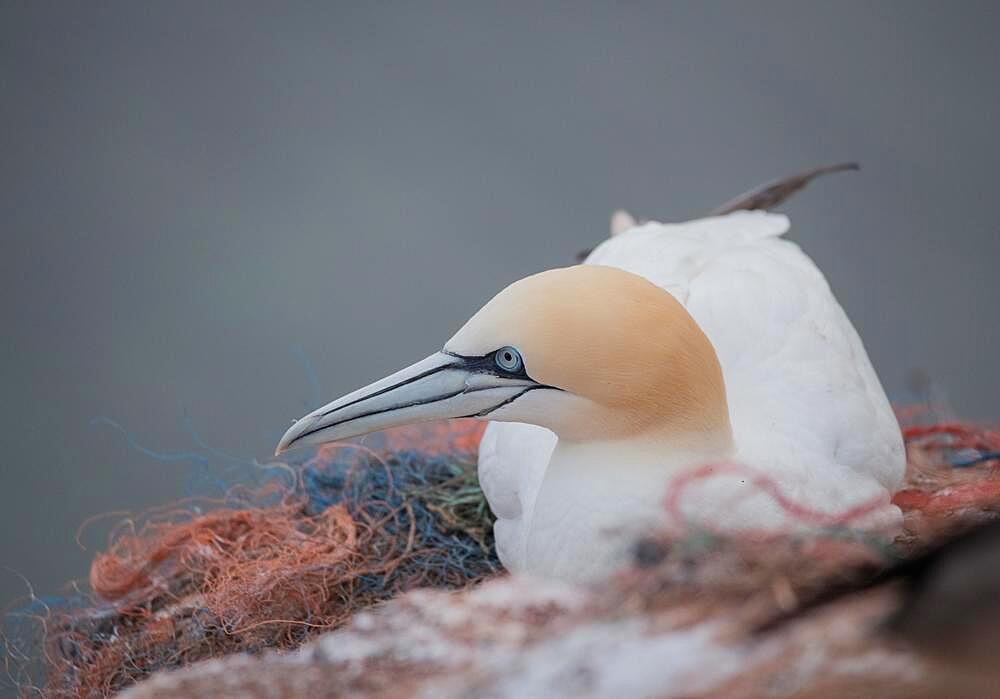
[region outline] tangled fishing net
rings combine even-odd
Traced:
[[[277,476],[257,488],[234,488],[220,501],[192,500],[124,522],[112,532],[108,547],[94,558],[89,577],[90,593],[59,607],[37,604],[13,616],[39,633],[33,640],[11,633],[6,638],[8,670],[23,692],[54,696],[108,696],[156,671],[231,653],[293,648],[315,634],[339,626],[355,612],[417,587],[461,588],[500,571],[493,547],[491,514],[476,481],[475,457],[482,426],[478,423],[457,421],[436,427],[408,428],[380,435],[374,444],[328,445],[279,470]]]
[[[239,652],[292,649],[320,633],[341,626],[357,612],[416,587],[464,588],[499,572],[488,508],[476,482],[475,456],[482,425],[455,420],[435,427],[412,427],[387,433],[364,445],[329,445],[305,456],[259,487],[232,489],[222,502],[187,502],[121,525],[92,563],[89,593],[62,606],[35,605],[11,617],[31,626],[35,635],[7,633],[7,670],[23,692],[54,696],[107,696],[160,670]],[[924,414],[902,413],[908,456],[907,482],[894,500],[904,511],[906,534],[884,549],[897,556],[915,550],[942,532],[995,516],[1000,510],[1000,431],[965,424],[932,422]],[[808,543],[814,553],[821,547],[827,562],[854,556],[855,543],[842,544],[833,522],[821,522],[829,531]],[[637,550],[637,564],[658,565],[661,552],[652,545]],[[761,571],[768,556],[782,551],[764,542],[760,551]],[[828,569],[816,566],[817,586],[827,585]],[[780,498],[780,491],[765,479],[756,485]],[[788,511],[808,517],[794,502]],[[880,552],[870,553],[876,568]]]

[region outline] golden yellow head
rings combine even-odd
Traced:
[[[642,436],[696,442],[729,437],[729,421],[722,373],[712,345],[685,309],[667,292],[636,275],[615,268],[585,265],[543,272],[518,281],[495,296],[448,341],[442,351],[317,410],[296,423],[285,435],[277,450],[341,439],[401,424],[454,417],[465,417],[530,423],[549,428],[567,441],[605,441]]]
[[[560,389],[566,395],[558,396],[548,391],[527,394],[489,417],[541,424],[572,440],[613,439],[653,430],[674,433],[698,433],[728,431],[728,411],[721,369],[712,345],[690,315],[674,297],[642,277],[613,267],[582,265],[543,272],[515,282],[492,299],[464,325],[446,345],[444,350],[467,356],[484,355],[506,345],[518,349],[527,375],[538,383]]]

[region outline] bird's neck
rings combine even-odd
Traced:
[[[726,459],[732,448],[728,434],[708,436],[700,433],[682,438],[662,439],[654,435],[637,438],[602,441],[578,441],[560,439],[552,455],[532,509],[526,537],[524,568],[532,573],[581,581],[598,579],[628,562],[633,542],[639,535],[667,525],[667,511],[664,504],[672,481],[687,470],[701,464]]]
[[[731,457],[734,449],[731,430],[727,419],[711,430],[703,431],[679,432],[675,430],[654,430],[622,439],[580,441],[560,438],[553,456],[553,464],[559,464],[559,468],[573,469],[573,465],[595,465],[604,464],[610,468],[605,473],[610,479],[619,471],[641,471],[664,476],[706,463],[723,460]]]

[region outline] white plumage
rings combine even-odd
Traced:
[[[616,267],[642,276],[672,294],[696,321],[716,349],[724,377],[735,446],[734,460],[769,476],[785,496],[805,506],[831,513],[894,492],[902,481],[906,462],[898,423],[858,335],[815,264],[794,244],[781,238],[790,225],[784,215],[745,211],[677,224],[645,223],[603,242],[584,263]],[[566,528],[566,516],[556,519],[536,516],[535,507],[557,439],[551,431],[534,425],[494,422],[488,426],[480,448],[479,471],[482,487],[498,519],[494,528],[503,564],[514,571],[536,567],[528,558],[531,547],[553,539],[556,527]],[[731,479],[719,478],[692,493],[685,515],[695,522],[730,529],[784,526],[793,522],[771,497],[761,493],[749,497]],[[891,526],[899,512],[889,504],[858,525]],[[604,497],[614,498],[613,479]]]

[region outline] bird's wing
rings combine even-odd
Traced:
[[[797,245],[780,238],[790,225],[784,215],[744,211],[680,224],[647,223],[602,243],[589,257],[586,263],[611,265],[639,274],[673,294],[687,309],[714,345],[723,369],[735,439],[741,460],[781,476],[790,487],[798,476],[810,479],[801,486],[803,493],[817,492],[817,483],[829,480],[848,497],[882,487],[892,491],[900,485],[905,465],[902,442],[896,419],[857,333],[833,295],[822,273]]]
[[[528,424],[491,422],[487,427],[480,443],[478,462],[479,482],[497,520],[494,526],[498,555],[508,570],[515,571],[523,569],[525,534],[525,523],[530,522],[535,500],[557,439],[555,434],[544,428]]]

